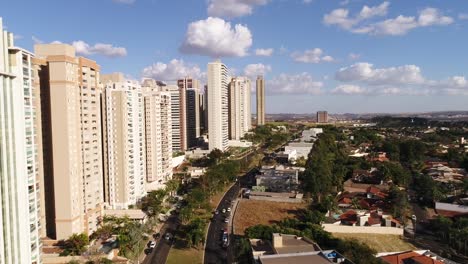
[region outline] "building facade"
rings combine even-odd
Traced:
[[[196,147],[198,144],[198,140],[201,134],[200,127],[200,109],[201,105],[200,98],[200,84],[198,80],[188,77],[183,79],[179,79],[177,82],[180,93],[185,93],[185,102],[181,102],[185,105],[181,109],[182,113],[185,109],[185,113],[181,115],[181,120],[185,120],[182,129],[184,130],[185,142],[185,149]]]
[[[104,85],[103,107],[104,169],[104,190],[105,202],[113,209],[128,209],[129,206],[137,203],[145,194],[145,187],[146,177],[145,164],[144,105],[142,90],[140,84],[136,81],[126,80],[121,72],[107,75],[101,75],[101,80]]]
[[[208,64],[208,130],[209,150],[219,149],[219,150],[224,151],[228,149],[229,131],[229,115],[228,88],[229,82],[228,67],[219,61],[216,61]]]
[[[266,124],[265,121],[265,82],[264,77],[260,75],[261,76],[257,76],[256,85],[256,97],[257,117],[257,126],[261,126]]]
[[[146,177],[147,183],[146,187],[147,191],[159,189],[164,187],[166,182],[172,179],[172,127],[172,101],[171,94],[167,92],[162,92],[162,86],[158,85],[154,80],[147,80],[143,83],[144,101],[145,133],[146,149]]]
[[[317,114],[317,122],[320,123],[328,123],[328,112],[326,111],[318,111]]]
[[[33,54],[22,49],[14,47],[14,35],[3,30],[2,19],[0,18],[0,117],[0,201],[0,223],[2,227],[0,237],[0,263],[40,263],[40,248],[39,235],[40,223],[39,202],[40,198],[36,155],[37,151],[36,136],[36,125],[34,117],[34,94],[32,84]]]
[[[240,140],[251,128],[251,95],[250,97],[251,84],[249,79],[245,77],[236,77],[231,80],[229,87],[229,138],[232,140]]]
[[[95,231],[101,218],[104,200],[103,189],[103,184],[101,110],[101,99],[102,91],[99,75],[100,68],[94,61],[80,57],[76,57],[74,47],[64,44],[36,44],[35,49],[38,64],[36,74],[40,76],[41,104],[43,104],[41,115],[42,121],[44,177],[46,209],[46,217],[47,235],[56,239],[65,239],[75,233],[85,233],[90,234]]]

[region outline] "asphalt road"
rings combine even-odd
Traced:
[[[232,248],[232,243],[228,244],[230,245],[227,249],[222,247],[222,238],[223,230],[229,226],[223,220],[229,215],[221,213],[223,209],[232,208],[232,203],[238,196],[240,192],[240,188],[243,187],[251,186],[251,182],[253,178],[253,172],[249,171],[244,177],[240,177],[238,182],[231,187],[220,202],[216,210],[218,210],[219,214],[214,216],[208,231],[205,249],[205,256],[204,263],[207,264],[232,263],[234,254],[231,252]],[[228,230],[230,241],[231,239],[231,230]]]
[[[178,215],[171,215],[167,220],[163,226],[160,231],[161,237],[157,241],[156,248],[148,255],[146,257],[142,263],[145,264],[165,264],[171,247],[173,243],[173,240],[169,241],[165,241],[165,234],[169,232],[174,235],[179,225]]]

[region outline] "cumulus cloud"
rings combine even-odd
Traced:
[[[359,86],[357,85],[348,84],[344,84],[338,86],[330,92],[333,94],[339,94],[354,95],[363,94],[367,93],[367,91]]]
[[[319,81],[315,81],[309,73],[293,74],[292,75],[283,73],[277,76],[272,79],[267,81],[266,89],[268,93],[273,94],[309,94],[316,95],[322,93],[321,88],[323,87],[323,83]]]
[[[265,65],[260,63],[258,64],[251,64],[247,65],[244,69],[244,75],[245,75],[250,78],[254,78],[259,75],[264,75],[271,71],[272,69],[270,65]]]
[[[255,6],[259,6],[267,4],[270,0],[208,0],[208,16],[223,17],[230,18],[239,17],[252,14]]]
[[[34,36],[31,37],[35,45],[36,44],[43,44],[44,42],[44,41]]]
[[[389,2],[383,2],[381,5],[373,7],[364,6],[359,13],[354,16],[350,16],[348,9],[343,8],[335,9],[328,14],[324,15],[323,22],[328,25],[335,25],[350,32],[358,34],[383,35],[392,35],[394,36],[407,34],[411,30],[422,27],[437,26],[445,26],[453,23],[454,19],[451,17],[443,15],[439,9],[429,7],[419,11],[417,16],[408,16],[400,15],[394,18],[376,22],[370,22],[371,18],[386,16],[388,12]]]
[[[356,25],[362,21],[378,16],[384,16],[387,14],[390,3],[388,2],[384,2],[378,6],[370,7],[365,4],[359,13],[353,17],[349,17],[349,10],[344,8],[335,9],[328,14],[324,14],[323,22],[328,25],[334,25],[338,26],[343,29],[350,30]]]
[[[113,58],[116,57],[123,57],[127,55],[127,50],[123,47],[118,47],[114,46],[111,44],[97,43],[93,45],[92,46],[85,42],[81,40],[76,41],[72,42],[72,46],[74,46],[77,54],[84,55],[82,56],[87,56],[97,54],[104,56]]]
[[[245,26],[237,23],[233,28],[230,23],[218,18],[210,17],[204,20],[201,20],[190,23],[187,30],[184,41],[180,48],[180,51],[187,54],[195,54],[208,56],[217,58],[220,57],[239,57],[246,56],[252,44],[252,35],[249,29]]]
[[[132,4],[136,2],[136,0],[112,0],[113,2],[123,4]]]
[[[294,52],[290,55],[296,62],[311,63],[330,62],[334,61],[334,58],[330,56],[322,56],[324,52],[323,51],[323,50],[319,48],[318,48],[307,50],[303,52]]]
[[[313,0],[303,0],[304,5],[305,4],[309,4],[313,2]]]
[[[205,75],[197,65],[191,65],[187,64],[182,60],[173,59],[168,63],[158,62],[151,65],[143,69],[142,75],[143,77],[152,78],[162,81],[169,82],[177,80],[177,79],[189,76],[195,78],[200,79],[204,78],[204,74]]]
[[[420,67],[413,65],[405,65],[403,66],[375,69],[373,65],[369,63],[357,63],[347,67],[341,68],[336,74],[336,79],[340,81],[346,82],[359,81],[374,85],[399,84],[419,84],[424,83],[425,80],[421,73]]]
[[[266,57],[270,56],[274,53],[274,49],[273,48],[269,48],[267,49],[257,49],[255,50],[255,54],[258,56],[268,56]]]
[[[424,77],[420,68],[415,65],[406,65],[394,67],[382,68],[375,68],[372,64],[363,62],[354,64],[348,67],[341,68],[335,75],[335,79],[343,83],[330,92],[336,94],[344,94],[353,95],[357,94],[380,95],[416,95],[439,94],[468,94],[468,80],[463,76],[455,76],[442,80],[431,80]]]

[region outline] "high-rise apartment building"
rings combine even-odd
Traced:
[[[243,77],[236,77],[231,80],[229,87],[229,138],[232,140],[240,140],[251,128],[251,95],[250,97],[251,83],[249,78]]]
[[[171,109],[172,131],[172,147],[173,151],[186,151],[186,139],[185,132],[186,128],[185,103],[185,91],[182,93],[178,86],[174,85],[163,85],[165,86],[160,86],[159,90],[167,93],[165,94],[169,94],[171,101]]]
[[[146,153],[146,169],[147,191],[163,188],[166,182],[172,179],[172,105],[171,107],[172,99],[170,93],[161,91],[164,86],[160,85],[154,80],[149,79],[144,81],[142,87],[144,94],[144,106]]]
[[[142,90],[140,84],[136,81],[126,80],[121,72],[107,75],[101,75],[101,81],[104,85],[103,108],[103,127],[104,181],[104,193],[105,201],[112,209],[128,209],[129,206],[137,203],[146,194],[145,187],[146,178],[145,163],[145,145],[144,104]]]
[[[40,222],[39,203],[40,197],[38,165],[36,155],[38,151],[36,141],[35,103],[34,90],[32,85],[33,77],[32,73],[33,66],[32,62],[33,54],[25,50],[15,47],[13,34],[3,31],[2,19],[0,18],[0,124],[0,223],[2,228],[0,232],[0,263],[10,264],[17,263],[40,263],[40,247],[39,236]]]
[[[317,114],[317,122],[320,123],[328,123],[328,112],[326,111],[318,111]]]
[[[102,141],[101,124],[101,102],[102,88],[100,84],[99,67],[94,61],[81,57],[76,57],[74,47],[64,44],[38,44],[34,46],[37,58],[37,73],[40,77],[40,89],[42,109],[43,139],[43,152],[46,211],[47,233],[50,237],[58,239],[67,239],[71,234],[84,232],[90,234],[95,231],[101,218],[104,200],[103,193]]]
[[[219,61],[212,62],[208,64],[208,70],[207,74],[208,80],[208,130],[209,150],[219,149],[219,150],[224,151],[228,149],[229,128],[228,91],[229,79],[227,66]]]
[[[257,76],[256,85],[256,97],[257,117],[257,126],[260,126],[265,125],[265,81],[263,76]]]
[[[182,111],[185,110],[185,113],[181,115],[181,119],[185,120],[184,126],[181,128],[186,131],[184,132],[185,137],[186,149],[196,147],[198,144],[198,139],[200,135],[200,85],[198,80],[188,77],[183,79],[179,79],[177,82],[179,88],[180,94],[185,93],[185,98],[184,107],[181,107]]]

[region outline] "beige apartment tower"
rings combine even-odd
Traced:
[[[96,230],[101,217],[104,199],[103,194],[102,140],[101,125],[101,101],[102,89],[100,84],[99,67],[94,61],[80,57],[76,57],[74,47],[64,44],[39,44],[34,46],[37,59],[37,74],[40,78],[40,89],[42,109],[43,151],[44,175],[47,235],[58,240],[67,238],[74,233],[91,233]]]
[[[146,153],[146,190],[149,191],[164,188],[167,181],[172,180],[172,141],[173,137],[172,132],[172,118],[173,114],[171,93],[162,91],[164,86],[151,79],[143,81],[142,87],[144,98],[144,113]]]
[[[251,83],[249,78],[243,77],[236,77],[231,80],[229,87],[229,136],[230,140],[241,140],[244,136],[251,128]]]
[[[222,151],[226,151],[228,147],[229,135],[229,96],[228,91],[229,79],[228,70],[225,64],[224,64],[219,60],[208,64],[208,70],[207,74],[208,80],[208,90],[207,94],[208,98],[208,130],[209,150],[218,149]]]
[[[103,107],[103,119],[104,185],[104,194],[106,205],[114,209],[127,209],[132,205],[136,204],[145,194],[145,188],[146,176],[145,165],[144,108],[144,104],[142,90],[138,81],[129,80],[125,79],[122,73],[112,73],[114,74],[101,75],[101,80],[104,86]]]
[[[317,123],[328,123],[328,112],[326,111],[318,111],[317,114]]]
[[[256,86],[256,97],[257,117],[257,126],[260,126],[265,125],[265,82],[264,78],[262,75],[258,76],[257,75]]]

